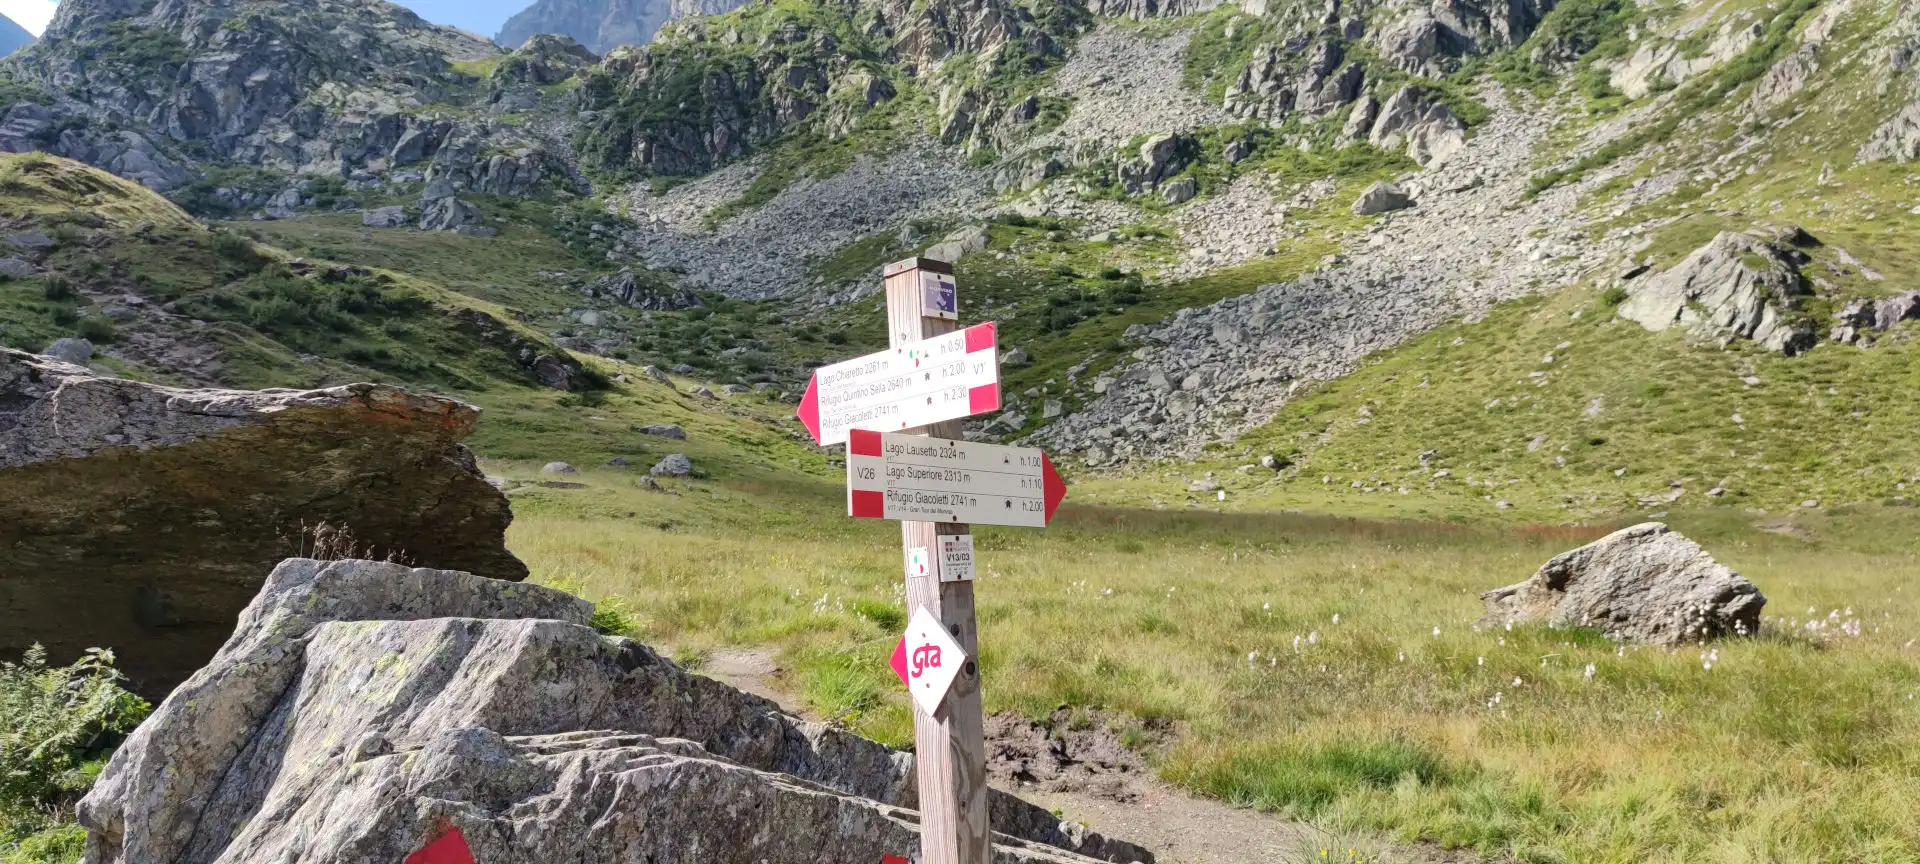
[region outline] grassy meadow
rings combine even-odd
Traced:
[[[1097,502],[1133,499],[1126,479],[1087,479],[1050,530],[980,529],[979,604],[988,710],[1043,716],[1062,704],[1121,711],[1121,740],[1143,742],[1146,724],[1172,723],[1178,734],[1153,757],[1158,776],[1190,791],[1347,830],[1473,849],[1489,857],[1544,862],[1920,861],[1920,828],[1916,828],[1920,673],[1909,644],[1920,634],[1920,601],[1904,588],[1920,570],[1920,513],[1901,507],[1832,508],[1767,523],[1733,507],[1675,511],[1666,520],[1755,581],[1769,597],[1767,631],[1757,639],[1676,651],[1618,646],[1591,632],[1532,628],[1475,633],[1479,592],[1523,579],[1549,557],[1624,524],[1402,521],[1269,509],[1123,508]],[[898,746],[912,741],[908,703],[884,663],[905,617],[897,527],[845,519],[839,468],[777,424],[787,407],[752,396],[710,403],[646,383],[586,406],[542,395],[496,404],[475,443],[488,471],[518,479],[510,544],[541,581],[577,591],[623,613],[638,638],[663,646],[696,670],[710,651],[728,647],[772,650],[803,709]],[[646,489],[639,478],[661,453],[687,451],[707,476]],[[541,487],[540,464],[563,457],[582,467],[581,488]],[[688,442],[646,438],[630,424],[682,422]],[[1349,501],[1329,494],[1307,509],[1339,514]],[[624,454],[632,467],[591,467]]]

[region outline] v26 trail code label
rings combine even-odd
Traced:
[[[848,450],[849,515],[860,518],[1033,527],[1046,527],[1066,494],[1064,482],[1046,455],[1038,449],[1001,446],[904,434],[854,430],[850,435]]]

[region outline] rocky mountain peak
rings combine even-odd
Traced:
[[[509,20],[495,39],[498,43],[516,49],[538,33],[570,36],[594,52],[603,54],[619,46],[647,44],[665,23],[685,17],[726,13],[741,5],[740,0],[539,0]]]

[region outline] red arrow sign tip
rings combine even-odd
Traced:
[[[1043,492],[1046,522],[1051,522],[1058,507],[1066,495],[1066,484],[1047,455],[1042,452],[1043,482]]]
[[[821,442],[821,429],[819,421],[819,403],[817,375],[809,379],[809,384],[796,410],[796,417],[802,422],[816,442]]]
[[[889,665],[899,678],[903,686],[910,686],[908,675],[908,662],[906,640],[904,634],[896,645],[889,661]]]

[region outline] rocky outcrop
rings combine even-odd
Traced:
[[[1218,7],[1221,0],[1088,0],[1087,7],[1093,14],[1106,17],[1124,18],[1137,21],[1163,17],[1173,17],[1204,13]]]
[[[84,116],[71,105],[52,108],[31,102],[20,102],[6,109],[0,116],[0,152],[21,153],[39,150],[96,166],[159,191],[172,189],[191,181],[194,176],[186,162],[166,151],[149,136],[132,130],[100,128],[80,121]]]
[[[1688,51],[1682,43],[1696,36],[1691,29],[1684,28],[1673,34],[1678,41],[1643,40],[1634,53],[1616,64],[1610,74],[1610,86],[1637,100],[1658,88],[1675,86],[1695,76],[1716,68],[1739,56],[1765,35],[1765,23],[1742,16],[1729,16],[1734,20],[1727,20],[1713,36],[1704,51]]]
[[[399,167],[426,160],[474,180],[473,190],[524,196],[542,176],[524,172],[482,191],[477,179],[501,167],[488,164],[500,153],[526,154],[544,147],[541,133],[524,125],[479,119],[461,109],[476,99],[475,80],[453,63],[499,56],[499,48],[467,33],[427,23],[400,6],[378,0],[335,0],[317,5],[286,0],[180,0],[132,5],[114,0],[71,0],[63,4],[44,40],[5,61],[12,78],[59,95],[50,108],[15,106],[0,127],[0,148],[26,149],[29,144],[101,167],[161,190],[195,180],[195,161],[243,163],[285,173],[337,176],[361,183],[386,182]]]
[[[1792,355],[1811,347],[1814,340],[1812,325],[1797,314],[1798,299],[1809,291],[1797,267],[1807,260],[1804,253],[1745,234],[1724,231],[1673,268],[1654,277],[1640,279],[1629,291],[1629,299],[1619,307],[1618,314],[1657,333],[1678,325],[1703,338],[1725,342],[1738,338],[1751,340],[1772,351]]]
[[[590,629],[591,605],[551,589],[377,562],[292,559],[275,569],[219,654],[155,712],[117,752],[78,811],[89,832],[87,860],[99,864],[305,860],[404,860],[432,842],[457,843],[486,862],[685,860],[694,852],[717,862],[878,861],[883,854],[911,856],[918,845],[911,757],[830,727],[789,716],[772,703],[687,672],[640,644]],[[1001,862],[1089,862],[1077,852],[1116,862],[1152,860],[1135,847],[1085,832],[1011,796],[994,794],[990,808]]]
[[[1407,86],[1398,91],[1381,106],[1368,136],[1369,143],[1382,150],[1394,150],[1404,146],[1410,158],[1423,167],[1442,164],[1466,146],[1465,126],[1446,105],[1433,98],[1425,89],[1415,86]]]
[[[720,14],[739,7],[741,0],[538,0],[509,19],[494,40],[510,48],[519,48],[542,34],[554,34],[569,37],[593,52],[603,54],[618,47],[643,45],[651,41],[662,25],[671,20],[692,16]]]
[[[1124,154],[1116,169],[1118,183],[1123,190],[1130,194],[1138,194],[1157,188],[1161,182],[1179,174],[1197,155],[1197,142],[1189,136],[1173,133],[1159,133],[1150,136],[1141,144],[1136,157],[1126,158]]]
[[[1525,582],[1481,594],[1487,613],[1478,626],[1484,629],[1531,622],[1599,629],[1612,639],[1667,646],[1698,643],[1722,637],[1757,635],[1766,599],[1752,583],[1716,561],[1694,542],[1655,521],[1623,529],[1590,544],[1555,557]]]
[[[1892,329],[1905,321],[1920,320],[1920,291],[1910,291],[1896,296],[1876,300],[1863,298],[1852,300],[1835,313],[1834,325],[1829,337],[1832,341],[1844,344],[1865,344],[1875,336]]]
[[[495,83],[536,85],[543,86],[563,83],[599,61],[597,53],[570,36],[539,33],[527,39],[500,62],[490,76]]]
[[[519,579],[528,571],[503,545],[511,515],[504,497],[488,485],[460,441],[471,431],[479,411],[444,397],[411,394],[386,385],[359,384],[314,391],[181,390],[107,378],[53,359],[0,350],[0,573],[0,655],[15,655],[34,641],[45,644],[55,658],[73,658],[89,647],[113,647],[141,694],[160,697],[211,657],[275,560],[321,547]]]
[[[461,332],[500,351],[527,376],[551,388],[566,391],[590,390],[606,387],[605,379],[565,353],[548,344],[528,337],[499,319],[477,309],[459,309],[448,313],[456,328]]]
[[[1323,38],[1302,51],[1272,44],[1260,46],[1249,64],[1225,93],[1225,108],[1238,116],[1276,121],[1293,111],[1314,114],[1326,113],[1346,105],[1359,96],[1365,80],[1364,68],[1358,63],[1342,63],[1345,53],[1338,41]]]
[[[1920,157],[1920,100],[1908,104],[1878,126],[1859,150],[1858,157],[1862,162],[1879,161],[1892,161],[1904,164]]]
[[[689,309],[703,305],[698,295],[686,287],[663,284],[654,279],[638,277],[632,270],[623,268],[619,273],[601,278],[586,288],[585,293],[590,298],[605,298],[633,308],[663,311]]]
[[[1023,58],[1028,73],[1064,54],[1063,42],[1076,34],[1083,14],[1061,4],[1043,3],[1042,13],[1008,0],[879,0],[859,7],[857,23],[848,8],[826,7],[827,14],[847,16],[844,24],[787,19],[768,32],[757,32],[747,22],[722,29],[668,24],[647,48],[614,50],[581,91],[582,105],[589,113],[580,139],[582,156],[603,169],[640,171],[654,176],[700,174],[743,156],[754,147],[792,131],[811,128],[846,135],[870,106],[891,98],[895,88],[873,82],[874,57],[885,57],[897,74],[915,77],[935,96],[935,128],[940,141],[972,150],[1020,139],[1038,115],[1039,102],[1025,98],[1007,105],[994,90],[943,68],[942,62],[956,56],[994,57],[1000,53]],[[743,55],[737,45],[751,41],[754,49]],[[854,98],[829,101],[836,92]],[[687,92],[699,92],[700,100],[685,99]]]
[[[450,196],[421,201],[419,227],[424,230],[435,231],[451,231],[480,224],[485,220],[478,208],[470,203]]]
[[[1351,210],[1357,215],[1372,215],[1402,209],[1412,205],[1412,197],[1399,186],[1385,181],[1381,181],[1373,184],[1356,199]]]

